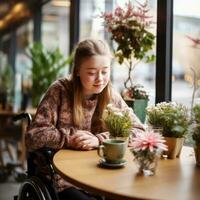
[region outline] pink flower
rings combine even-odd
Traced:
[[[162,136],[158,133],[153,131],[154,130],[149,130],[144,133],[145,134],[137,133],[136,134],[134,138],[133,136],[133,147],[134,151],[138,151],[149,150],[151,152],[152,152],[156,149],[165,150],[167,150],[167,146],[164,143],[165,141]]]

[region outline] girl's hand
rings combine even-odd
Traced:
[[[91,150],[98,147],[99,146],[99,142],[98,138],[88,131],[78,130],[80,131],[77,131],[72,137],[71,135],[70,142],[70,146],[75,149],[86,150]]]

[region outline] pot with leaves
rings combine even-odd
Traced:
[[[135,88],[133,80],[133,75],[132,73],[137,64],[141,61],[150,62],[154,61],[155,57],[154,55],[150,53],[154,45],[155,38],[154,34],[150,32],[151,25],[153,24],[152,17],[148,14],[149,10],[147,1],[143,4],[138,2],[135,6],[130,2],[127,3],[124,8],[120,7],[116,8],[113,13],[104,13],[100,16],[105,20],[105,26],[110,34],[111,32],[111,40],[115,41],[117,48],[113,51],[115,51],[115,56],[118,60],[120,64],[124,63],[128,68],[128,76],[124,83],[126,90],[125,94],[128,94],[128,96],[124,96],[125,100],[127,97],[130,102],[130,95],[132,98],[132,100],[137,98],[134,92]]]
[[[122,92],[122,95],[126,102],[129,107],[133,108],[134,112],[138,117],[142,123],[144,123],[146,118],[146,108],[148,104],[149,96],[147,92],[145,91],[143,86],[138,84],[136,85],[134,85],[131,89],[127,90],[124,90],[123,94]]]
[[[192,117],[193,121],[192,128],[192,138],[194,142],[194,148],[196,161],[196,165],[200,167],[200,104],[197,104],[193,107],[192,112]]]
[[[170,158],[173,159],[180,156],[181,151],[184,141],[186,135],[188,131],[189,125],[189,121],[188,112],[187,108],[183,105],[175,102],[163,102],[155,105],[156,106],[151,106],[147,107],[147,118],[148,124],[150,124],[153,128],[157,128],[161,130],[163,136],[165,137],[166,143],[168,147],[168,151],[164,153]]]
[[[58,48],[55,49],[50,51],[45,48],[41,43],[37,42],[36,42],[29,48],[27,56],[31,59],[32,63],[32,69],[31,67],[32,75],[32,87],[31,91],[32,97],[32,104],[35,108],[36,107],[40,101],[40,100],[44,93],[53,81],[54,82],[59,76],[63,75],[61,73],[63,68],[70,63],[72,59],[71,56],[67,59],[63,56]]]
[[[120,139],[118,138],[127,140],[130,134],[130,131],[133,125],[132,122],[131,118],[129,115],[129,111],[125,109],[122,110],[122,109],[117,108],[113,105],[109,103],[103,113],[103,123],[104,123],[106,128],[109,132],[111,137],[113,138]]]

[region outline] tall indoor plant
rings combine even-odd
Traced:
[[[31,59],[32,63],[32,69],[31,67],[32,75],[32,87],[31,91],[32,99],[32,103],[33,107],[37,106],[42,96],[47,89],[53,81],[55,81],[60,75],[61,77],[61,71],[65,66],[71,62],[71,57],[67,58],[67,59],[63,56],[58,48],[55,49],[50,51],[45,48],[41,43],[37,42],[30,47],[27,56]]]
[[[100,16],[105,20],[105,26],[110,34],[111,32],[111,39],[115,42],[117,46],[115,50],[115,55],[118,60],[120,64],[125,63],[128,68],[128,76],[124,83],[124,87],[126,88],[126,92],[123,94],[133,94],[128,96],[124,95],[124,98],[130,100],[131,95],[135,100],[137,96],[134,96],[134,86],[133,75],[132,73],[135,67],[140,61],[149,62],[154,60],[155,56],[150,53],[154,45],[155,38],[154,34],[150,32],[151,25],[153,24],[152,18],[149,14],[148,2],[147,1],[143,4],[137,2],[137,5],[134,5],[129,1],[124,8],[120,7],[116,8],[113,13],[104,13]]]

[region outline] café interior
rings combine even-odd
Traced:
[[[26,150],[24,142],[24,135],[27,125],[27,121],[23,120],[18,122],[13,122],[13,117],[20,113],[29,113],[33,118],[37,108],[37,103],[34,103],[34,95],[39,94],[39,100],[43,94],[34,89],[34,84],[38,84],[41,81],[41,73],[45,71],[44,63],[40,63],[38,72],[32,70],[34,58],[34,53],[30,51],[36,43],[41,45],[44,51],[47,50],[56,53],[55,49],[59,50],[62,59],[70,59],[75,46],[80,41],[86,38],[99,38],[107,41],[112,49],[116,49],[116,45],[104,25],[103,20],[100,15],[105,12],[111,12],[118,6],[123,7],[129,0],[16,0],[1,0],[0,3],[0,199],[3,200],[13,199],[18,192],[20,185],[23,181],[27,166],[26,161]],[[154,105],[161,102],[167,102],[174,101],[191,108],[191,103],[200,103],[200,71],[199,56],[200,52],[199,48],[200,42],[200,2],[197,0],[190,0],[189,4],[187,0],[148,0],[149,11],[154,22],[151,26],[151,31],[155,36],[155,42],[151,51],[155,56],[156,59],[150,63],[140,62],[134,70],[133,75],[133,79],[135,83],[143,85],[148,92],[149,96],[148,105]],[[115,58],[112,63],[111,78],[113,86],[120,92],[123,90],[125,80],[128,72],[126,66],[119,64]],[[62,71],[61,76],[65,76],[69,74],[72,66],[70,60]],[[46,90],[51,83],[58,78],[56,73],[53,79],[49,79],[48,75],[42,79],[48,82],[48,87],[46,84]],[[132,4],[143,3],[146,1],[140,0],[130,0]],[[47,68],[53,64],[46,60]],[[35,75],[36,83],[32,80]]]

